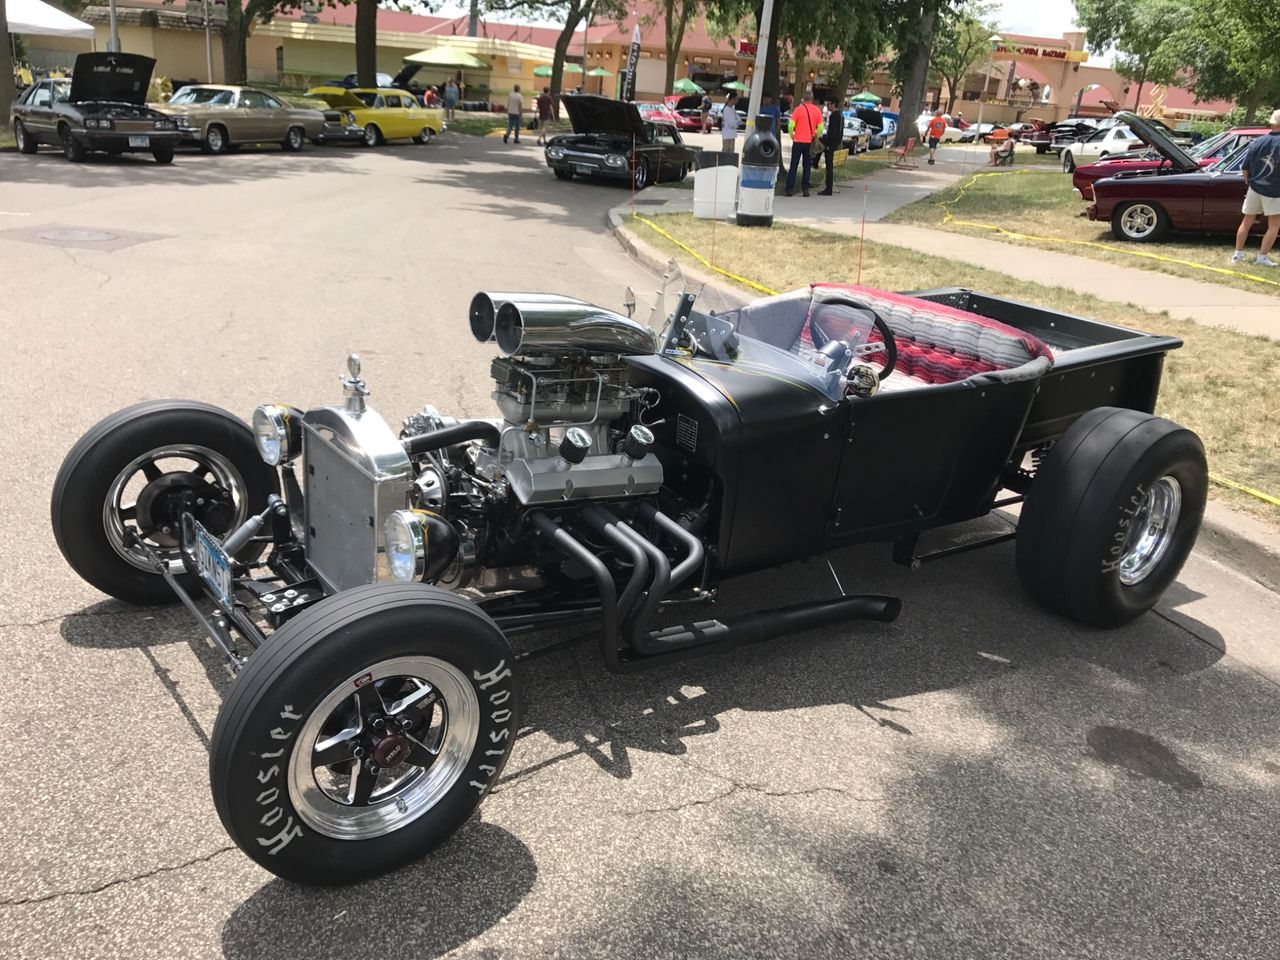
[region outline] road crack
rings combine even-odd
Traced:
[[[204,855],[196,857],[178,864],[164,865],[151,870],[130,876],[117,878],[91,888],[55,892],[34,897],[0,900],[0,907],[6,907],[38,904],[69,897],[94,895],[115,887],[132,883],[166,873],[182,870],[198,864],[208,862],[223,854],[236,849],[235,844],[228,844]]]
[[[107,610],[89,613],[84,612],[60,614],[34,621],[20,622],[0,623],[0,629],[38,627],[73,619],[82,618],[98,618],[132,616],[137,616],[140,612],[144,612],[146,608],[133,609],[116,611],[112,610]]]
[[[887,798],[880,796],[863,796],[851,793],[843,788],[830,786],[820,786],[807,789],[790,791],[774,791],[752,784],[729,781],[733,784],[729,789],[709,797],[700,798],[673,805],[629,811],[621,815],[627,818],[656,813],[677,812],[695,807],[718,803],[740,792],[754,793],[770,797],[796,797],[814,795],[819,793],[830,792],[839,794],[854,802],[865,803],[887,802]]]

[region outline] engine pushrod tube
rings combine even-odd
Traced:
[[[488,446],[497,449],[500,441],[500,432],[494,424],[483,421],[467,421],[426,433],[404,438],[402,442],[407,455],[411,457],[423,455],[443,448],[472,440],[481,440]]]

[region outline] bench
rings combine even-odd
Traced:
[[[918,168],[918,163],[911,155],[918,143],[917,138],[909,138],[903,147],[890,150],[890,153],[896,157],[893,167],[897,169],[914,169]]]

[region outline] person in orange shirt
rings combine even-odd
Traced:
[[[812,143],[820,138],[825,128],[820,108],[814,103],[812,90],[807,90],[804,96],[803,102],[792,110],[788,128],[792,141],[791,155],[785,190],[785,196],[793,196],[798,168],[803,163],[802,191],[805,197],[809,196],[812,156]]]
[[[947,128],[947,124],[943,117],[940,107],[934,114],[927,126],[927,134],[929,150],[928,164],[934,165],[936,150]]]

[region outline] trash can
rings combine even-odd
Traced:
[[[775,188],[779,170],[778,162],[780,146],[773,132],[774,117],[767,115],[758,115],[755,120],[755,129],[744,143],[740,185],[740,193],[736,219],[737,225],[752,226],[771,226],[773,221],[772,211]]]
[[[697,169],[694,175],[694,216],[706,219],[729,219],[735,216],[738,181],[738,156],[735,152],[702,151],[696,157]]]

